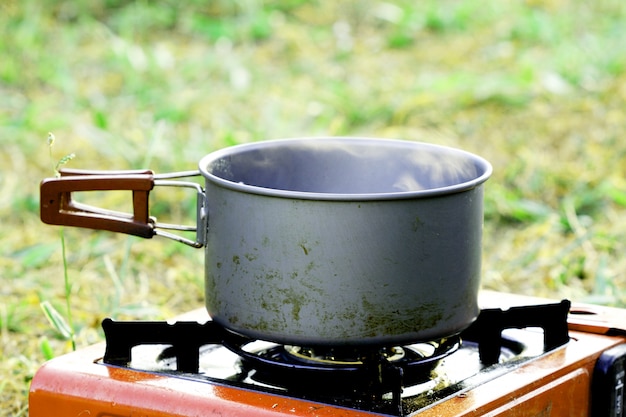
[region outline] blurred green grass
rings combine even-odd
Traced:
[[[2,301],[0,305],[0,415],[26,415],[28,382],[45,358],[67,352],[70,346],[47,322],[38,304],[46,300],[64,313],[63,277],[58,228],[42,225],[38,217],[38,183],[53,173],[46,140],[49,130],[57,137],[52,159],[74,152],[71,168],[108,169],[151,168],[158,172],[194,169],[200,156],[227,145],[273,138],[330,135],[363,135],[431,142],[458,147],[480,154],[493,163],[495,171],[485,190],[484,288],[624,306],[626,302],[625,218],[626,206],[626,54],[626,4],[619,0],[584,2],[562,0],[490,2],[478,1],[381,1],[309,2],[297,0],[186,1],[9,0],[0,4],[0,188]],[[99,321],[107,315],[122,318],[163,318],[203,304],[203,253],[158,239],[150,241],[84,230],[65,229],[72,287],[72,304],[79,346],[100,340]],[[178,195],[159,194],[154,210],[160,215],[183,221],[189,210]]]

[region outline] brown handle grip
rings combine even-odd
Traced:
[[[60,171],[60,177],[44,179],[40,186],[40,216],[42,221],[47,224],[80,227],[117,232],[148,238],[155,235],[155,220],[149,216],[148,197],[154,186],[154,173],[148,170],[138,171],[92,171],[64,169]],[[84,191],[110,191],[113,190],[132,190],[133,206],[133,213],[129,214],[103,209],[89,205],[78,203],[72,200],[72,193]]]

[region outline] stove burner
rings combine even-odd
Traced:
[[[225,343],[226,347],[241,357],[245,375],[251,374],[253,380],[308,395],[334,396],[363,394],[371,401],[378,401],[387,393],[391,393],[394,398],[399,398],[404,384],[413,384],[429,380],[433,368],[445,357],[458,349],[460,345],[460,338],[456,336],[446,339],[400,347],[365,348],[327,347],[304,347],[276,345],[272,347],[256,351],[247,348],[247,343],[237,344]]]
[[[361,350],[350,348],[345,349],[337,348],[311,348],[287,345],[284,348],[285,352],[291,356],[295,361],[299,361],[305,363],[333,365],[362,365],[365,359]],[[381,356],[390,362],[395,362],[405,357],[405,350],[401,347],[390,347],[380,349]],[[425,353],[422,357],[426,357]]]
[[[328,348],[320,347],[315,348],[285,345],[282,349],[285,354],[283,359],[291,358],[293,364],[327,366],[339,369],[345,366],[350,366],[354,367],[363,366],[372,355],[372,350],[368,349],[346,348],[340,348],[332,347]],[[423,361],[434,362],[457,349],[460,342],[458,336],[451,339],[443,339],[437,342],[429,342],[402,347],[398,346],[392,347],[384,347],[373,351],[374,355],[392,363],[406,365],[416,364]]]

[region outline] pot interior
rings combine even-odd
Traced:
[[[487,161],[473,154],[456,149],[423,143],[393,140],[354,138],[313,138],[309,139],[291,139],[260,142],[231,147],[208,155],[200,163],[200,170],[207,179],[228,187],[261,194],[273,194],[272,190],[283,196],[306,198],[349,198],[357,195],[363,198],[388,198],[402,195],[407,196],[443,194],[470,189],[487,180],[491,173],[491,166]]]

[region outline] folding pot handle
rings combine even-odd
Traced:
[[[161,178],[174,178],[198,175],[197,171],[160,175],[155,175],[151,170],[117,171],[93,171],[64,169],[60,171],[60,177],[44,179],[40,186],[40,217],[44,223],[54,225],[64,225],[116,232],[148,238],[159,235],[196,247],[203,246],[203,237],[198,231],[204,230],[198,226],[204,218],[204,192],[198,184],[179,181],[158,180]],[[149,193],[157,185],[181,186],[195,188],[198,193],[198,221],[196,226],[187,226],[163,224],[157,223],[156,218],[149,215]],[[115,190],[132,190],[133,213],[122,213],[76,202],[72,198],[72,192],[91,191],[112,191]],[[158,228],[197,232],[197,237],[195,241],[160,230]]]

